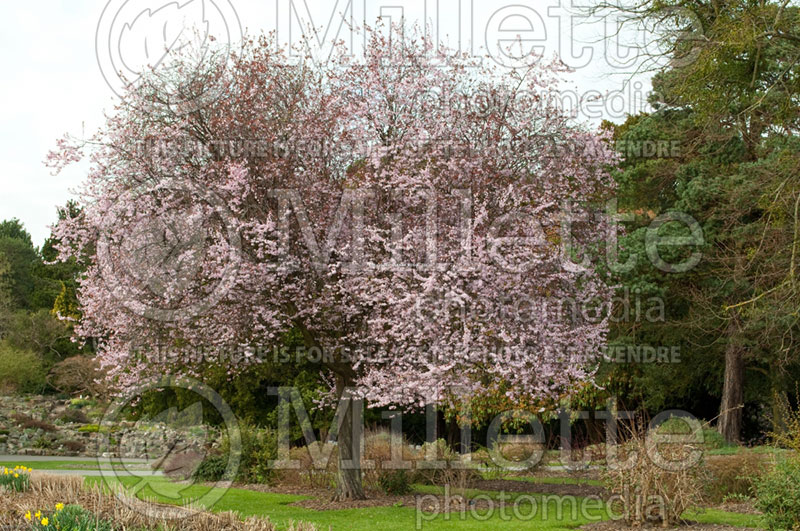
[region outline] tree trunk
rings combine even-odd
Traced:
[[[362,482],[362,472],[360,466],[360,450],[361,436],[360,421],[358,425],[358,429],[354,430],[354,404],[360,404],[360,401],[354,401],[346,396],[347,405],[344,414],[338,421],[337,443],[338,451],[338,481],[336,493],[334,497],[335,501],[366,499]],[[341,399],[350,382],[346,378],[336,375],[336,388],[337,396]]]
[[[738,316],[734,315],[728,325],[727,336],[728,341],[725,353],[725,365],[724,380],[718,427],[719,433],[729,442],[739,442],[741,435],[743,408],[744,367],[743,350],[742,346],[738,344],[736,336],[739,328]]]

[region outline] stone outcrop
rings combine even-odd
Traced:
[[[39,396],[18,397],[0,396],[0,455],[37,455],[138,458],[157,459],[168,454],[191,452],[199,453],[213,444],[213,434],[203,425],[182,425],[178,427],[168,422],[103,421],[104,407],[88,400],[74,399],[68,400]]]

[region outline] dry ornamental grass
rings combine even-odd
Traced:
[[[251,517],[243,520],[234,512],[213,513],[172,506],[156,505],[157,511],[153,511],[154,504],[104,490],[99,486],[87,486],[83,478],[32,473],[30,480],[30,487],[26,492],[18,493],[6,490],[0,493],[0,525],[17,526],[24,524],[24,515],[54,507],[58,504],[69,505],[79,505],[99,518],[113,523],[115,529],[157,530],[206,531],[228,530],[233,531],[272,531],[277,528],[267,519]],[[317,527],[304,523],[293,524],[289,527],[290,531],[314,531]]]

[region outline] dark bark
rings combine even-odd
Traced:
[[[337,488],[333,499],[337,501],[366,499],[363,487],[360,459],[362,422],[360,411],[356,420],[356,429],[354,429],[354,405],[360,409],[362,401],[355,401],[345,395],[346,389],[351,386],[355,376],[351,365],[341,360],[335,359],[325,364],[335,375],[335,391],[338,402],[344,397],[347,403],[341,418],[335,419],[337,423],[336,430],[337,451],[338,457]],[[308,329],[302,321],[297,319],[295,323],[303,335],[304,344],[308,348],[321,348],[312,331]],[[292,311],[297,314],[297,309],[291,304]]]
[[[354,431],[354,405],[361,403],[345,397],[347,404],[344,415],[338,422],[337,444],[338,450],[338,477],[337,488],[334,500],[340,501],[347,500],[359,500],[366,499],[364,492],[362,480],[362,472],[360,466],[360,446],[361,438],[360,421]],[[336,388],[337,396],[341,399],[350,382],[347,378],[337,375],[336,380]]]
[[[467,451],[462,448],[462,435],[460,427],[455,419],[451,419],[446,421],[447,442],[449,447],[456,451],[461,452]]]
[[[718,432],[729,442],[739,442],[741,437],[743,409],[744,367],[744,349],[736,340],[739,327],[738,316],[734,316],[728,324],[727,337],[727,344],[725,354],[725,367],[722,397],[718,425]]]

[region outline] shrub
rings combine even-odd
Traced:
[[[735,493],[724,496],[722,502],[725,503],[744,503],[752,501],[752,496],[737,493]]]
[[[46,432],[54,432],[58,429],[54,425],[28,416],[23,414],[14,414],[10,416],[18,425],[24,429],[40,429]]]
[[[755,482],[767,471],[767,456],[746,451],[742,451],[736,454],[723,456],[710,456],[706,459],[705,466],[708,473],[708,480],[706,486],[706,500],[712,503],[722,503],[726,498],[743,497],[751,497],[754,493]]]
[[[61,443],[65,450],[72,453],[79,453],[85,451],[85,445],[82,441],[68,440]]]
[[[405,477],[405,481],[410,484],[410,474],[406,471],[386,464],[392,460],[392,435],[390,431],[383,429],[378,430],[367,430],[365,434],[365,442],[362,461],[370,461],[374,463],[374,467],[362,466],[364,484],[367,489],[376,490],[387,493],[387,486],[392,483],[404,481],[399,476],[400,471]],[[401,437],[393,443],[402,449],[402,459],[410,464],[414,461],[416,456],[408,445],[406,440]],[[398,491],[397,494],[404,494]],[[394,473],[398,473],[397,478]],[[404,490],[400,488],[395,490]]]
[[[81,409],[88,406],[92,406],[96,404],[95,400],[91,400],[86,398],[78,397],[80,398],[74,398],[70,400],[69,408],[76,409]]]
[[[691,428],[685,421],[678,417],[671,417],[661,423],[658,427],[658,433],[677,434],[687,434],[692,432]]]
[[[104,374],[99,367],[99,363],[93,358],[86,356],[78,355],[66,359],[58,363],[53,367],[48,376],[49,383],[56,389],[66,394],[87,394],[91,396],[100,396],[107,390],[103,384]]]
[[[238,471],[235,480],[246,483],[268,483],[274,478],[275,472],[269,465],[269,461],[277,459],[277,436],[271,428],[262,428],[246,423],[240,423],[241,453]],[[226,436],[222,441],[220,448],[221,456],[220,458],[223,462],[223,473],[227,466],[230,449],[230,439]]]
[[[770,529],[800,529],[800,460],[787,460],[777,464],[772,470],[767,473],[756,482],[756,507],[764,513],[766,521]]]
[[[539,465],[544,451],[544,447],[541,443],[529,442],[526,436],[518,437],[510,436],[506,436],[506,441],[501,443],[495,443],[488,453],[490,458],[494,464],[500,464],[509,461],[517,463],[521,463],[525,462],[527,467],[529,461],[532,466]]]
[[[299,468],[279,470],[281,481],[290,484],[302,485],[312,488],[327,488],[335,486],[338,462],[337,457],[338,449],[330,443],[322,443],[317,441],[308,446],[290,449],[289,459],[299,462]],[[322,467],[313,461],[310,448],[312,448],[321,455],[330,455],[326,467]]]
[[[488,449],[484,447],[479,447],[478,449],[471,451],[471,460],[477,464],[481,464],[485,465],[489,467],[493,467],[494,465],[491,461]]]
[[[81,409],[67,408],[61,415],[58,419],[65,423],[86,424],[90,421],[87,416]]]
[[[215,482],[219,481],[223,478],[227,464],[227,460],[223,457],[219,455],[207,455],[194,471],[191,477],[196,481],[202,481]]]
[[[275,471],[270,465],[270,461],[277,459],[277,435],[271,428],[254,428],[249,426],[242,433],[242,458],[239,477],[246,482],[261,483],[269,483],[274,476]]]
[[[54,440],[50,438],[44,436],[40,436],[33,442],[33,447],[39,449],[52,449],[54,445]]]
[[[460,455],[447,445],[446,440],[438,439],[434,442],[427,442],[423,445],[415,465],[414,482],[438,486],[442,487],[448,484],[451,488],[462,489],[466,488],[480,478],[480,474],[475,468],[462,465]]]
[[[16,311],[11,318],[6,331],[6,341],[11,347],[21,350],[34,350],[38,355],[47,356],[54,353],[60,358],[68,356],[76,352],[78,345],[69,340],[70,333],[66,324],[51,313],[49,309],[42,308],[32,312],[21,310]],[[53,308],[50,301],[41,301],[47,306]]]
[[[621,514],[630,525],[639,525],[651,522],[659,522],[665,526],[677,523],[685,510],[701,506],[703,500],[705,477],[705,469],[697,463],[693,466],[686,460],[692,453],[700,451],[700,446],[678,441],[657,443],[656,434],[688,433],[682,430],[673,430],[674,422],[665,430],[647,430],[642,425],[629,427],[626,442],[619,446],[621,464],[617,466],[610,466],[604,475],[605,486],[618,500],[613,508],[615,514]],[[654,456],[661,456],[662,462]]]
[[[40,356],[30,351],[16,349],[9,346],[7,342],[2,341],[0,345],[0,391],[11,393],[41,393],[47,385],[46,378],[46,371]]]
[[[482,478],[486,480],[497,480],[506,479],[510,475],[508,469],[504,467],[492,466],[481,466],[480,471]]]
[[[385,494],[394,495],[401,495],[408,494],[411,490],[411,484],[409,476],[406,470],[400,469],[393,470],[382,470],[379,476],[378,481],[381,489]]]
[[[796,457],[800,460],[800,408],[792,408],[786,395],[774,397],[775,407],[778,414],[778,418],[773,420],[775,425],[772,431],[769,435],[777,446],[787,448],[793,451]],[[800,402],[800,389],[797,392],[797,398]]]
[[[706,448],[713,450],[722,448],[727,447],[732,445],[726,441],[724,437],[715,429],[709,429],[707,428],[702,430],[704,444]]]
[[[3,487],[14,492],[24,492],[29,489],[30,481],[30,469],[23,466],[18,466],[12,469],[4,467],[2,473],[0,473],[0,487]]]

